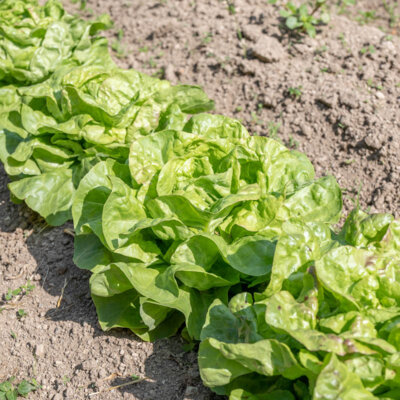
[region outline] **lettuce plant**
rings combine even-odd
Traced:
[[[389,215],[381,214],[369,216],[356,209],[349,217],[341,233],[324,245],[324,251],[298,263],[299,267],[287,271],[288,260],[301,260],[302,249],[308,233],[298,231],[278,240],[272,268],[272,277],[275,272],[286,277],[279,292],[270,288],[274,286],[272,278],[264,291],[253,296],[247,292],[235,295],[227,305],[216,299],[209,309],[201,334],[202,341],[199,351],[199,366],[204,383],[219,393],[229,395],[231,400],[242,399],[298,398],[321,399],[397,399],[399,391],[398,359],[399,343],[396,336],[399,313],[398,283],[395,277],[400,264],[400,224]],[[280,243],[285,244],[286,249],[279,248]]]
[[[0,4],[0,81],[4,84],[29,85],[40,82],[48,77],[61,65],[92,65],[96,64],[110,67],[114,65],[107,48],[107,42],[105,38],[95,36],[100,31],[108,28],[112,25],[109,16],[104,15],[93,21],[86,21],[78,17],[69,15],[65,12],[60,2],[56,0],[50,0],[43,6],[39,6],[37,0],[3,0]]]
[[[308,239],[312,248],[317,236],[325,237],[329,224],[337,221],[341,208],[341,192],[334,178],[328,177],[315,180],[312,165],[302,154],[290,151],[274,140],[264,137],[251,137],[239,123],[224,117],[202,114],[193,117],[185,126],[183,131],[165,130],[138,139],[130,145],[129,166],[110,160],[97,164],[81,181],[74,200],[73,215],[77,235],[75,243],[75,261],[78,266],[92,270],[91,288],[102,328],[107,329],[117,326],[127,327],[142,337],[151,339],[165,334],[166,325],[173,334],[180,326],[184,316],[189,336],[198,339],[208,306],[216,297],[226,302],[231,290],[262,284],[269,279],[278,238],[297,221],[302,220],[311,233]],[[167,322],[171,314],[175,323]]]
[[[2,113],[0,117],[0,159],[4,163],[6,171],[15,180],[8,186],[15,199],[24,201],[46,219],[50,225],[59,225],[71,218],[70,210],[75,189],[86,172],[101,159],[112,158],[124,163],[128,157],[129,144],[135,137],[169,127],[182,127],[185,123],[187,114],[206,110],[214,106],[201,89],[188,85],[173,86],[168,82],[149,77],[136,71],[90,65],[77,67],[65,65],[58,68],[51,77],[39,84],[23,87],[6,86],[0,89]]]

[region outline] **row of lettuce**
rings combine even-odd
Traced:
[[[199,87],[184,85],[172,86],[169,82],[117,67],[110,58],[106,40],[96,34],[111,25],[106,16],[90,23],[66,13],[59,2],[50,0],[42,7],[35,0],[0,1],[0,158],[11,181],[9,186],[13,200],[24,202],[54,226],[73,219],[75,230],[75,264],[91,271],[90,288],[102,328],[126,327],[146,341],[181,333],[188,340],[199,341],[199,367],[204,384],[231,400],[358,399],[400,399],[400,223],[387,214],[366,214],[357,208],[350,214],[340,230],[334,229],[342,215],[341,191],[333,176],[316,179],[313,167],[304,154],[290,150],[271,138],[251,136],[239,122],[220,115],[205,114],[214,104]]]

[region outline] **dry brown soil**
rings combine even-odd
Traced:
[[[347,210],[359,191],[360,205],[373,211],[399,213],[400,141],[400,71],[399,8],[390,0],[386,4],[394,5],[392,19],[380,0],[365,0],[345,10],[332,6],[332,23],[319,29],[316,39],[294,37],[281,30],[278,11],[281,6],[268,4],[267,0],[238,0],[234,2],[235,14],[229,13],[226,1],[210,0],[89,0],[84,15],[109,13],[115,22],[115,28],[107,34],[115,46],[120,46],[119,56],[114,52],[117,63],[124,68],[132,67],[150,74],[157,74],[175,82],[200,84],[216,102],[216,111],[242,120],[252,133],[275,136],[291,147],[304,152],[311,158],[319,175],[331,173],[337,177],[344,191]],[[77,269],[72,263],[73,237],[67,233],[71,226],[50,229],[26,208],[10,203],[5,172],[0,169],[0,296],[30,281],[36,286],[30,293],[6,303],[0,315],[0,382],[14,374],[18,380],[34,376],[43,387],[29,399],[79,399],[196,400],[217,398],[202,385],[198,375],[195,352],[184,353],[181,338],[174,338],[151,344],[141,342],[125,329],[106,333],[100,331],[88,287],[88,274]],[[109,387],[127,382],[131,374],[147,378],[142,382],[106,392]],[[375,11],[375,17],[367,19],[362,11]],[[117,32],[122,29],[123,39],[117,44]],[[75,12],[78,6],[67,3],[66,7]],[[17,318],[19,309],[25,310],[26,316]],[[99,390],[103,393],[88,397]]]

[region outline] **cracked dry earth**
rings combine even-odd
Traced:
[[[177,82],[200,84],[216,102],[216,112],[240,119],[252,133],[275,136],[291,147],[306,153],[312,160],[319,175],[330,173],[337,177],[344,191],[346,209],[350,208],[358,192],[361,206],[375,211],[399,214],[400,172],[400,42],[398,21],[391,22],[380,1],[366,0],[340,14],[340,9],[333,7],[331,24],[320,28],[316,39],[291,37],[281,30],[278,16],[280,4],[272,5],[260,0],[238,0],[234,2],[236,13],[230,14],[225,1],[212,0],[208,1],[88,0],[84,16],[109,12],[114,22],[114,29],[106,33],[115,45],[120,28],[124,33],[115,58],[120,67],[133,68]],[[152,344],[140,341],[126,330],[102,332],[98,325],[95,310],[90,298],[87,273],[73,266],[73,238],[70,234],[71,225],[50,229],[25,207],[10,202],[5,171],[0,167],[0,296],[29,282],[36,286],[26,294],[20,294],[7,303],[0,314],[0,381],[14,375],[19,379],[35,377],[42,387],[28,399],[54,399],[207,400],[219,398],[201,385],[196,362],[196,352],[184,352],[182,340],[177,337]],[[107,392],[110,387],[128,382],[132,374],[148,378],[138,383]],[[376,19],[360,25],[360,10],[376,10]],[[72,12],[77,12],[77,6],[66,2],[65,6]],[[18,319],[20,308],[28,314]]]

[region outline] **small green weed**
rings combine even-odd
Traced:
[[[149,67],[152,68],[157,68],[157,64],[154,60],[153,58],[150,58],[148,62]]]
[[[343,47],[346,47],[347,45],[347,43],[344,33],[340,33],[342,34],[339,34],[338,38],[340,41]]]
[[[231,0],[226,0],[227,6],[227,7],[229,14],[234,15],[236,14],[236,8],[234,2]]]
[[[202,42],[203,45],[209,44],[212,41],[213,37],[212,33],[210,32],[209,32],[203,37]]]
[[[397,1],[393,3],[389,4],[387,0],[382,0],[384,9],[389,15],[389,25],[392,29],[398,25],[400,16],[396,13],[395,9],[399,6],[399,2]]]
[[[269,137],[277,140],[278,138],[278,133],[281,126],[281,124],[280,122],[276,123],[272,121],[270,121],[267,126],[268,130],[268,135]]]
[[[301,98],[302,94],[302,86],[297,86],[299,87],[290,87],[288,88],[288,92],[289,96],[297,100]]]
[[[40,386],[35,379],[29,380],[31,381],[26,380],[22,380],[19,384],[14,383],[16,377],[12,377],[5,381],[0,383],[0,400],[16,400],[19,396],[26,397],[30,393],[40,388]]]
[[[118,32],[117,37],[111,44],[111,48],[115,51],[117,57],[120,58],[125,58],[126,56],[126,51],[125,47],[122,43],[122,38],[123,40],[124,33],[122,29],[121,28]]]
[[[349,45],[344,34],[345,33],[340,33],[337,38],[338,38],[341,43],[343,48],[349,53],[351,52],[350,46]]]
[[[316,30],[315,26],[328,23],[330,19],[330,16],[325,7],[326,0],[315,0],[312,4],[311,12],[309,12],[309,8],[307,4],[303,4],[298,7],[290,1],[286,4],[284,9],[280,10],[280,14],[285,20],[285,25],[287,29],[300,33],[307,33],[311,37],[316,37]],[[315,16],[319,11],[319,17]]]
[[[35,287],[35,285],[31,284],[29,280],[26,285],[21,286],[16,289],[8,289],[7,294],[4,295],[4,297],[6,301],[10,301],[15,297],[19,295],[24,295],[22,296],[29,294]]]
[[[251,114],[252,120],[252,122],[258,124],[256,125],[261,125],[263,124],[263,120],[260,118],[259,117],[255,111],[254,110]]]
[[[372,54],[376,52],[376,50],[374,46],[372,45],[368,45],[370,46],[363,47],[360,51],[361,54],[363,55],[368,54]]]
[[[372,10],[368,11],[359,11],[359,15],[356,19],[356,20],[360,25],[364,25],[375,20],[377,18],[375,10]]]
[[[17,312],[17,316],[20,320],[21,319],[29,314],[23,309],[19,309]]]
[[[289,140],[288,144],[290,148],[298,149],[299,147],[299,142],[297,140],[296,141],[292,135],[289,136]]]
[[[346,12],[347,12],[348,7],[352,6],[356,4],[356,0],[340,0],[338,3],[339,10],[338,11],[339,14],[343,14]]]
[[[383,86],[375,83],[374,82],[372,78],[368,78],[366,82],[367,86],[373,89],[379,90],[383,90]]]
[[[320,47],[315,50],[315,54],[318,55],[320,55],[324,53],[328,50],[328,47],[325,45],[324,45]]]

